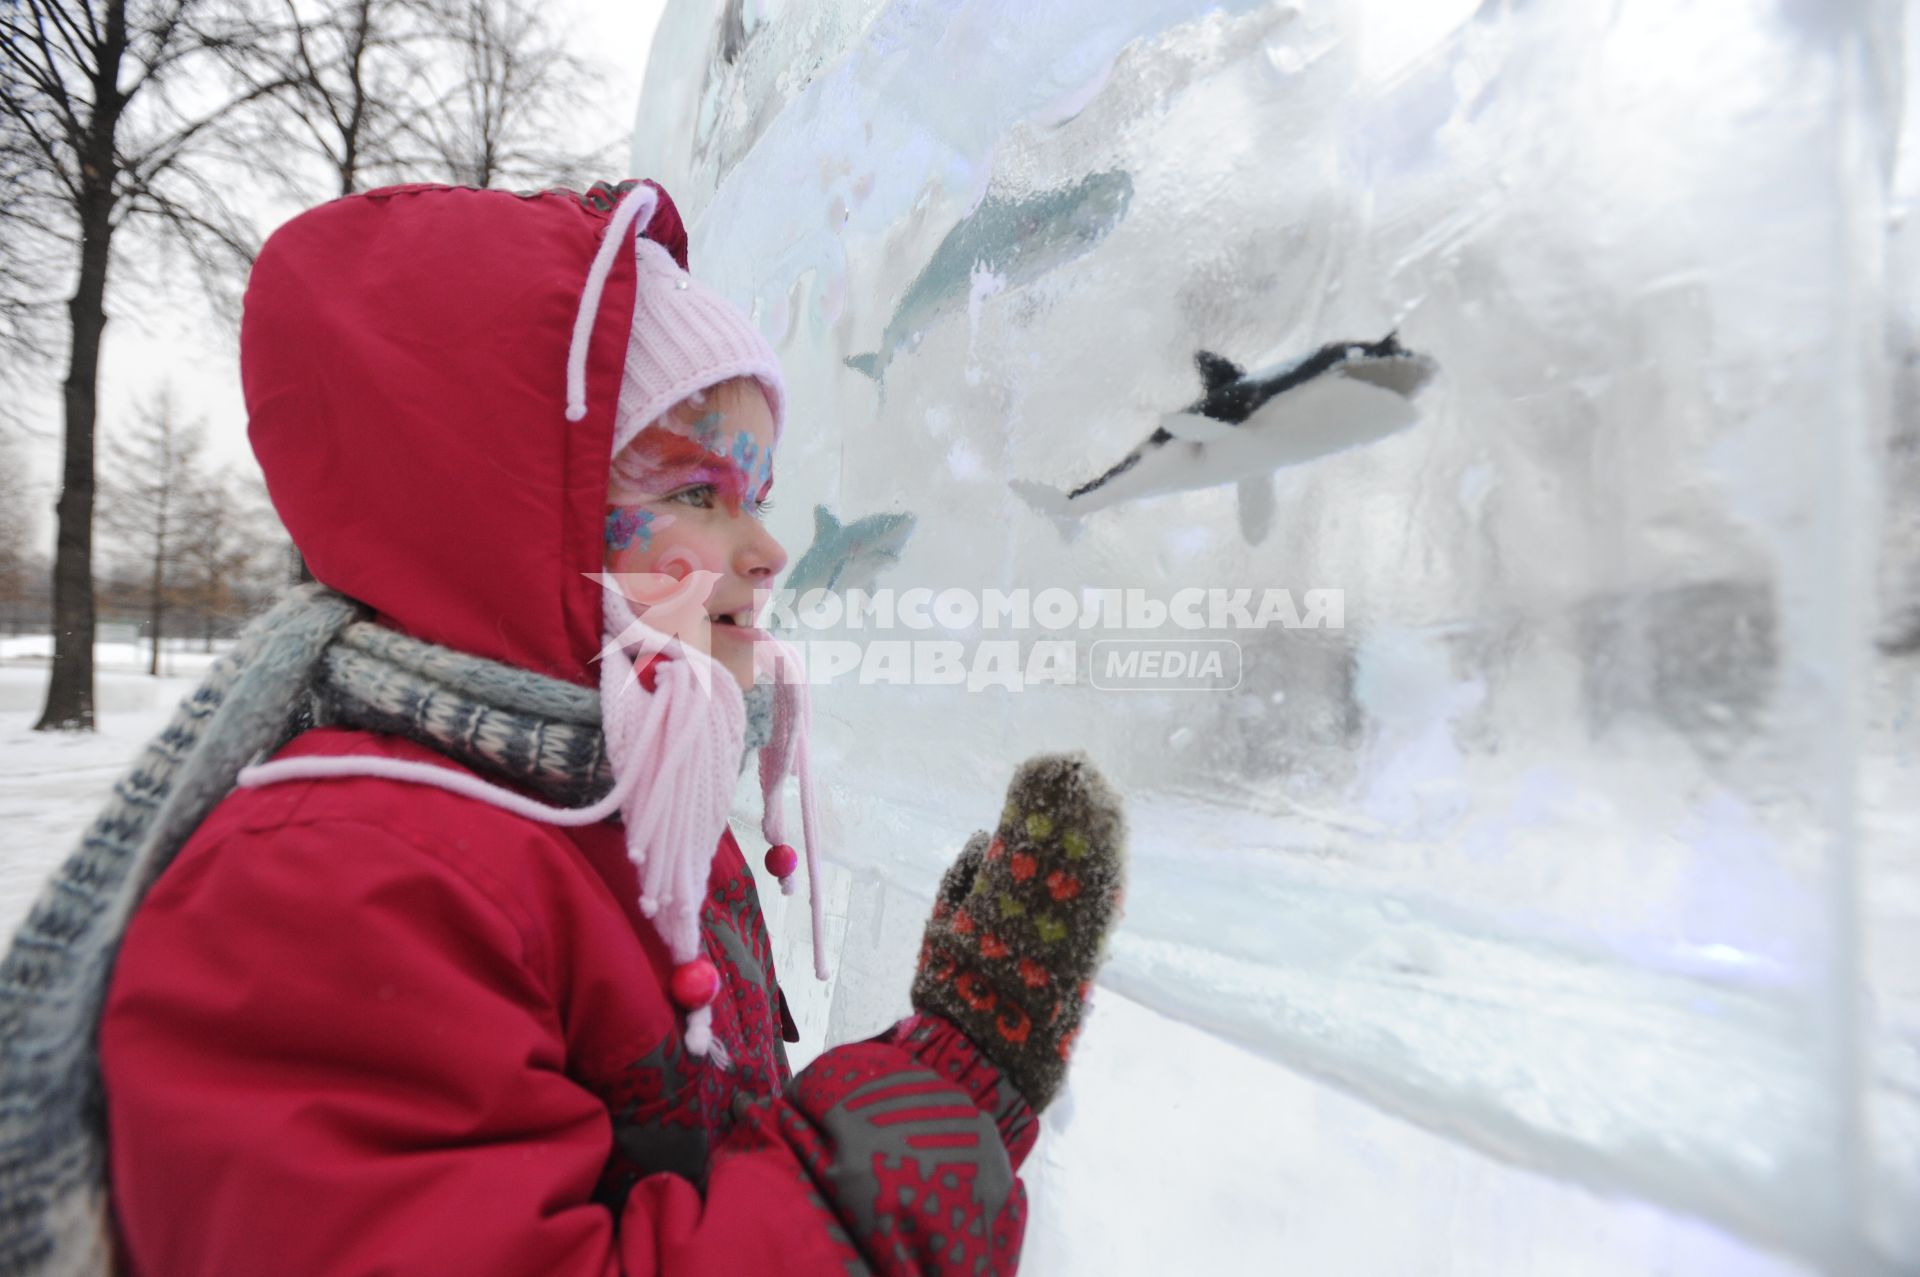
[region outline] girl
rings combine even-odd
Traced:
[[[726,821],[753,701],[767,705],[760,760],[770,872],[790,888],[799,858],[781,837],[783,781],[797,772],[809,859],[815,854],[804,688],[790,653],[751,628],[754,590],[770,586],[786,556],[762,524],[786,405],[778,362],[747,318],[687,275],[680,219],[657,186],[634,184],[585,196],[410,186],[346,198],[296,218],[268,241],[250,280],[240,352],[252,440],[278,510],[317,580],[257,623],[132,771],[0,968],[0,1016],[9,1027],[0,1094],[8,1214],[0,1270],[97,1271],[99,1145],[86,1018],[97,1005],[114,1228],[123,1266],[137,1274],[1011,1273],[1025,1223],[1018,1169],[1060,1076],[1119,893],[1118,807],[1080,757],[1036,759],[1018,773],[997,837],[976,836],[942,885],[907,1020],[872,1041],[835,1047],[791,1077],[781,1040],[794,1041],[750,871]]]

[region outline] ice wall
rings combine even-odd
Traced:
[[[1452,1139],[1582,1185],[1642,1195],[1842,1273],[1920,1264],[1920,1059],[1915,709],[1913,374],[1912,248],[1887,217],[1912,206],[1910,149],[1902,150],[1904,5],[1793,0],[1624,0],[1606,6],[1428,0],[1197,4],[1187,0],[674,2],[661,23],[638,116],[635,170],[664,180],[691,223],[696,270],[753,310],[786,361],[794,407],[772,523],[789,548],[879,586],[1173,591],[1187,586],[1342,590],[1343,628],[1230,630],[1245,667],[1232,691],[1178,696],[1102,692],[1086,676],[1090,631],[1073,687],[834,686],[817,690],[820,769],[832,782],[840,881],[836,984],[805,999],[832,1041],[871,1032],[899,1011],[930,886],[969,830],[990,820],[1011,762],[1037,749],[1086,745],[1131,795],[1137,882],[1106,982],[1131,998],[1346,1089]],[[1013,492],[1016,480],[1072,488],[1116,462],[1200,390],[1192,356],[1205,348],[1252,366],[1390,332],[1440,366],[1412,430],[1276,473],[1271,531],[1250,539],[1233,485],[1178,492],[1090,514],[1070,538]]]

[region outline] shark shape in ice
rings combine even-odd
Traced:
[[[992,276],[1000,289],[1022,287],[1091,252],[1126,215],[1133,193],[1132,177],[1125,170],[1094,173],[1072,185],[1017,199],[989,195],[949,232],[905,293],[874,352],[848,357],[846,364],[879,382],[899,352],[912,349],[926,330],[948,314],[968,306],[980,271]]]
[[[1066,492],[1025,480],[1013,480],[1012,489],[1037,510],[1051,517],[1069,539],[1078,531],[1078,520],[1090,512],[1148,496],[1238,484],[1240,528],[1250,544],[1259,544],[1270,530],[1274,505],[1272,471],[1382,439],[1412,424],[1419,417],[1413,401],[1437,370],[1432,358],[1406,350],[1391,333],[1376,343],[1331,343],[1296,361],[1251,373],[1214,352],[1202,350],[1194,358],[1206,391],[1196,402],[1166,416],[1147,439],[1097,477]]]
[[[916,517],[909,513],[884,513],[867,516],[844,525],[822,505],[815,505],[815,539],[790,572],[785,586],[797,598],[814,589],[839,591],[857,588],[872,591],[880,572],[897,562],[916,526]]]

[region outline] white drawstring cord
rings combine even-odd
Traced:
[[[660,651],[668,639],[635,618],[624,597],[609,589],[605,607],[609,645],[602,658],[601,699],[607,754],[616,778],[610,793],[590,806],[566,809],[535,801],[465,772],[422,762],[363,756],[302,757],[259,764],[241,770],[238,785],[251,789],[286,781],[367,777],[427,785],[480,801],[539,823],[582,828],[621,813],[628,851],[639,875],[641,912],[654,922],[677,964],[700,957],[699,911],[706,897],[712,859],[731,801],[730,777],[744,736],[744,706],[730,674],[709,656],[683,643],[677,659],[655,664],[656,692],[628,711],[620,703],[638,688],[638,674],[625,649],[610,641],[621,637],[647,651]],[[824,903],[819,861],[819,826],[810,761],[811,711],[802,659],[790,645],[771,638],[777,669],[774,734],[762,752],[763,831],[771,843],[784,842],[784,779],[790,772],[798,779],[807,871],[814,973],[822,982],[830,977],[825,954]],[[691,1053],[704,1056],[713,1040],[709,1007],[688,1012],[687,1041]],[[792,893],[791,875],[781,880],[783,891]]]
[[[816,978],[824,982],[830,977],[825,952],[822,884],[820,879],[815,795],[810,763],[811,710],[809,698],[803,693],[798,697],[799,715],[796,770],[800,789],[803,832],[808,870],[812,948]]]
[[[817,820],[809,754],[811,714],[804,664],[795,648],[779,639],[767,638],[775,656],[775,710],[771,738],[761,752],[760,768],[763,799],[762,832],[771,845],[785,843],[783,783],[790,772],[799,782],[808,881],[813,961],[816,977],[824,982],[829,976],[825,955],[823,892],[819,870]],[[780,878],[783,894],[793,894],[793,874]]]
[[[633,771],[617,777],[613,790],[588,808],[561,808],[538,802],[490,784],[471,774],[432,764],[405,760],[348,755],[283,759],[242,768],[236,780],[241,788],[257,788],[293,780],[375,777],[435,787],[481,801],[528,819],[557,826],[582,827],[598,823],[616,813],[638,777]]]
[[[578,423],[587,413],[586,387],[586,365],[592,332],[606,283],[619,251],[628,242],[628,232],[637,222],[642,234],[658,205],[658,193],[650,185],[643,183],[634,188],[618,206],[593,261],[581,298],[569,348],[567,371],[567,421]]]

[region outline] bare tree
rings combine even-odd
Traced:
[[[422,127],[433,156],[451,182],[481,187],[510,183],[529,185],[583,184],[595,175],[593,170],[614,158],[615,142],[587,151],[557,141],[579,132],[581,104],[594,101],[605,77],[595,64],[569,50],[548,16],[550,11],[525,0],[444,0],[443,21],[452,53],[453,84],[439,109],[423,117]]]
[[[334,194],[350,194],[381,182],[439,178],[476,187],[512,182],[538,186],[580,180],[593,165],[612,157],[617,144],[582,150],[554,140],[578,133],[581,103],[591,101],[603,75],[586,59],[570,50],[545,11],[528,0],[276,0],[274,28],[255,41],[244,64],[257,83],[284,81],[296,86],[259,125],[263,132],[256,153],[269,158],[288,190],[302,191],[316,165]]]
[[[116,535],[120,558],[144,577],[144,601],[152,652],[148,673],[158,676],[168,609],[175,602],[186,557],[183,547],[193,538],[185,524],[190,512],[204,511],[208,501],[196,491],[206,484],[202,461],[204,424],[181,421],[168,390],[162,390],[137,410],[136,424],[113,440],[102,523]]]
[[[292,192],[305,193],[314,163],[324,172],[332,194],[347,195],[383,181],[399,181],[418,172],[417,119],[433,106],[430,67],[442,38],[437,17],[425,0],[275,0],[273,19],[236,64],[252,83],[265,87],[286,83],[293,91],[276,98],[276,111],[257,120],[260,130],[254,150]]]
[[[13,154],[32,159],[19,175],[34,206],[47,209],[48,227],[66,242],[72,291],[67,306],[68,362],[63,385],[64,444],[54,571],[54,658],[47,699],[36,729],[92,729],[94,614],[92,560],[98,382],[116,236],[130,224],[144,224],[170,236],[215,278],[236,278],[249,255],[250,233],[201,163],[224,123],[243,107],[285,87],[270,78],[230,87],[218,71],[259,30],[234,0],[10,0],[0,11],[0,122]]]
[[[0,0],[0,178],[8,183],[0,241],[0,350],[30,351],[33,340],[67,353],[62,398],[64,436],[53,581],[55,661],[38,729],[91,729],[94,717],[92,548],[98,384],[117,240],[129,226],[162,232],[157,242],[184,253],[217,299],[236,293],[255,240],[240,207],[246,188],[229,179],[240,164],[281,175],[290,191],[302,191],[317,162],[334,192],[351,194],[369,182],[438,174],[478,184],[512,179],[539,184],[569,176],[588,159],[541,146],[581,82],[581,68],[524,0]],[[58,290],[67,290],[66,314],[47,341],[32,322]]]

